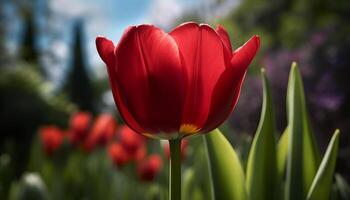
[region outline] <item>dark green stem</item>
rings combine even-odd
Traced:
[[[169,173],[170,171],[169,178],[169,200],[181,200],[181,139],[172,139],[174,140],[169,140],[170,150],[170,165]]]

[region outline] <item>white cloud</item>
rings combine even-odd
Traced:
[[[50,51],[55,52],[55,55],[61,59],[67,59],[67,56],[69,52],[68,53],[68,48],[67,43],[66,43],[62,41],[57,40],[51,43],[52,47],[51,45],[52,50]]]
[[[151,5],[150,8],[148,18],[151,23],[166,29],[171,27],[178,18],[183,14],[185,7],[179,1],[173,0],[153,0]]]
[[[215,18],[218,18],[226,16],[231,12],[233,8],[237,6],[240,2],[240,0],[225,0],[221,1],[213,0],[152,0],[151,6],[149,10],[148,18],[151,23],[161,27],[161,28],[168,29],[172,28],[179,18],[184,15],[189,14],[194,14],[201,18],[203,22],[207,22],[211,21]]]
[[[96,2],[89,1],[73,0],[53,0],[50,2],[50,6],[53,12],[60,14],[64,14],[61,16],[66,17],[80,17],[85,15],[89,15],[93,13],[96,13],[97,8],[96,10],[97,5]]]

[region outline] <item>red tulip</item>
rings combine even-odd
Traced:
[[[143,135],[138,134],[127,126],[125,125],[120,128],[120,129],[118,133],[120,143],[131,158],[137,162],[142,160],[145,158],[147,151],[146,143],[146,139]]]
[[[87,138],[84,144],[84,149],[88,150],[88,151],[93,149],[96,145],[105,145],[112,139],[116,132],[117,125],[115,119],[109,114],[102,114],[98,116],[98,117],[95,121],[90,133]]]
[[[116,104],[125,122],[135,131],[149,137],[168,139],[182,137],[196,133],[206,133],[218,127],[229,115],[236,104],[247,68],[253,59],[260,45],[259,36],[254,36],[241,47],[233,51],[228,34],[223,27],[219,27],[215,30],[208,25],[189,22],[177,27],[168,34],[155,26],[149,25],[130,26],[124,33],[117,47],[113,42],[103,37],[96,37],[96,44],[99,55],[106,64],[112,90]]]
[[[124,126],[120,129],[119,134],[119,138],[120,142],[129,153],[130,154],[135,154],[140,147],[145,144],[145,137],[139,134],[138,134],[127,126]]]
[[[139,164],[137,170],[138,174],[140,179],[144,181],[152,181],[157,176],[161,169],[162,165],[162,161],[160,156],[155,154],[154,154]]]
[[[60,147],[63,142],[63,134],[61,130],[58,127],[54,126],[47,126],[40,128],[39,133],[40,133],[40,137],[45,153],[49,156],[50,156]]]
[[[139,162],[145,159],[147,152],[147,147],[145,143],[143,143],[143,144],[139,146],[135,153],[131,154],[129,152],[129,155],[134,161]]]
[[[67,135],[72,143],[75,144],[79,142],[84,139],[87,135],[89,130],[92,118],[92,116],[90,113],[86,112],[77,112],[72,115],[70,119],[70,129]]]
[[[119,167],[122,167],[130,160],[127,153],[123,147],[118,143],[113,143],[109,145],[108,150],[108,154],[114,164]]]
[[[186,156],[186,150],[188,145],[188,141],[186,139],[182,139],[184,140],[181,140],[181,160],[184,160]],[[169,160],[170,158],[170,148],[169,143],[165,143],[164,146],[164,150],[165,154]]]

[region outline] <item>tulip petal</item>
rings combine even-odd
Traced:
[[[112,84],[113,93],[121,113],[130,114],[129,117],[124,118],[127,124],[129,119],[133,118],[135,123],[139,124],[140,126],[145,124],[149,105],[148,84],[146,71],[143,58],[140,51],[139,39],[137,33],[137,26],[130,26],[124,33],[118,45],[115,50],[117,68],[108,68],[109,76],[116,83]]]
[[[125,33],[118,46],[115,53],[117,58],[117,70],[116,75],[120,91],[121,98],[125,100],[126,106],[139,124],[148,132],[156,133],[161,132],[175,132],[180,124],[181,114],[185,93],[185,83],[183,75],[183,70],[180,61],[179,51],[175,42],[169,35],[160,29],[150,25],[140,25],[142,26],[132,27]]]
[[[223,26],[219,25],[216,30],[216,31],[220,36],[224,44],[230,51],[231,53],[233,50],[231,44],[229,35]]]
[[[110,66],[115,64],[115,58],[114,51],[115,47],[113,42],[110,40],[104,37],[97,37],[96,40],[96,44],[97,50],[100,56],[105,63],[106,65],[110,65]]]
[[[183,113],[182,123],[183,127],[187,127],[185,132],[191,133],[192,132],[197,132],[205,122],[208,116],[211,97],[211,95],[215,85],[221,74],[226,68],[224,51],[224,45],[219,35],[208,25],[199,25],[195,23],[186,23],[179,26],[173,30],[170,34],[175,40],[177,44],[183,59],[183,65],[185,66],[188,77],[188,89],[185,103]],[[188,127],[192,127],[189,130]]]
[[[202,131],[204,133],[208,132],[214,129],[220,125],[229,115],[232,111],[236,104],[238,100],[243,80],[247,70],[248,65],[250,64],[254,57],[259,47],[259,37],[254,36],[241,47],[234,52],[234,55],[231,61],[231,66],[225,70],[225,71],[221,76],[215,87],[212,98],[209,116],[204,127]]]
[[[241,88],[244,78],[245,74],[237,71],[232,68],[227,70],[223,73],[215,87],[213,94],[210,108],[210,112],[206,122],[201,132],[205,133],[209,132],[217,127],[227,119],[230,114],[237,103]]]
[[[109,75],[109,80],[111,88],[113,92],[113,96],[117,106],[120,113],[123,117],[128,125],[133,129],[138,132],[145,132],[137,122],[128,110],[124,101],[121,97],[119,93],[118,84],[116,78],[116,70],[117,72],[116,65],[115,48],[113,42],[110,40],[104,37],[97,37],[96,40],[96,44],[97,50],[100,56],[107,66],[107,70]]]
[[[117,81],[115,75],[115,68],[111,68],[107,67],[108,75],[109,73],[109,78],[110,86],[113,92],[112,92],[114,99],[114,100],[119,111],[126,124],[135,131],[139,133],[144,133],[146,132],[135,119],[129,111],[124,100],[121,96],[119,90]]]
[[[260,46],[260,37],[255,35],[250,39],[242,46],[236,50],[235,49],[233,57],[231,60],[231,67],[235,67],[240,68],[240,71],[245,71],[255,56]]]

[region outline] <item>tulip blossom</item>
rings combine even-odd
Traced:
[[[127,126],[125,125],[118,131],[119,140],[121,144],[124,148],[131,158],[137,161],[143,160],[146,155],[147,151],[146,144],[146,138],[143,136],[136,133],[131,129]]]
[[[151,155],[145,160],[139,163],[138,168],[137,166],[137,171],[140,179],[144,181],[153,181],[154,179],[159,173],[161,169],[162,165],[162,160],[160,156],[156,154],[152,154],[154,155]]]
[[[84,139],[87,135],[90,128],[90,125],[92,120],[92,116],[90,113],[86,112],[78,112],[76,113],[75,113],[71,116],[69,124],[70,125],[70,129],[67,134],[70,140],[74,145]]]
[[[145,159],[147,152],[147,147],[145,143],[142,143],[137,149],[134,153],[132,153],[128,152],[129,155],[134,161],[139,162]]]
[[[117,126],[116,122],[113,116],[109,114],[100,114],[95,121],[93,126],[89,134],[84,143],[84,149],[88,150],[88,151],[93,149],[96,145],[105,145],[112,139],[116,132]]]
[[[121,144],[117,143],[113,143],[108,146],[108,154],[113,163],[117,166],[121,168],[122,167],[128,162],[130,161],[130,158],[129,158],[127,153]]]
[[[125,124],[120,130],[118,135],[121,143],[127,151],[131,154],[135,154],[142,145],[146,142],[145,140],[146,138],[138,134],[137,134],[131,129],[127,126]]]
[[[116,46],[113,42],[103,37],[96,37],[96,44],[98,53],[107,66],[110,83],[116,104],[125,122],[134,130],[139,133],[152,138],[171,139],[181,138],[196,133],[206,133],[218,127],[229,115],[236,105],[245,74],[259,47],[260,41],[258,36],[254,36],[242,46],[234,50],[231,45],[229,36],[223,27],[219,26],[216,30],[208,25],[189,22],[181,25],[168,33],[152,25],[129,26]]]
[[[50,156],[60,147],[63,142],[63,134],[61,130],[58,127],[54,126],[46,126],[41,128],[40,128],[39,132],[41,141],[45,152],[48,156]]]

